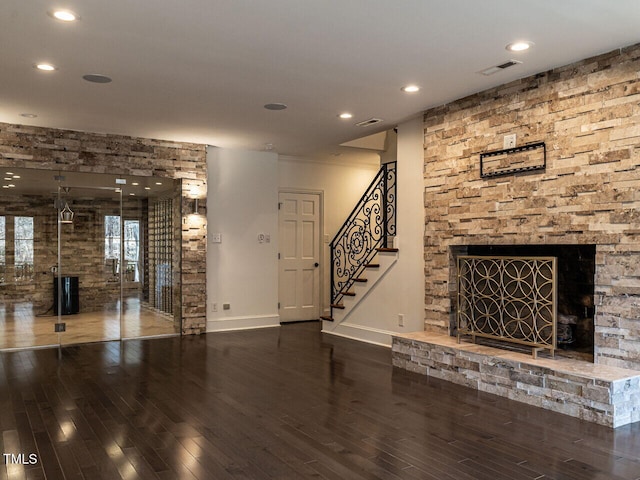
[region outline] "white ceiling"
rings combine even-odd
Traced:
[[[493,86],[625,46],[640,42],[640,0],[625,0],[369,0],[1,0],[0,5],[0,121],[59,128],[203,143],[222,147],[261,150],[270,142],[280,154],[308,156],[344,151],[338,144],[393,127],[427,109]],[[53,7],[65,7],[82,16],[75,24],[65,24],[46,15]],[[487,78],[476,72],[514,58],[524,63]],[[520,38],[536,43],[530,51],[518,54],[505,51],[505,45]],[[114,78],[108,85],[84,82],[83,74],[101,73]],[[33,69],[34,62],[49,61],[60,68],[48,74]],[[373,117],[383,118],[384,122],[368,128],[355,127],[355,123]],[[410,82],[422,86],[420,93],[408,95],[399,89]],[[289,109],[269,112],[262,105],[272,102],[286,103]],[[343,110],[354,113],[352,121],[336,118]],[[35,113],[38,118],[26,119],[20,113]]]

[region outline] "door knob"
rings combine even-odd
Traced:
[[[314,265],[316,268],[319,267],[319,263],[317,262],[315,262]]]

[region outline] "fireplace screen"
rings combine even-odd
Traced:
[[[458,283],[457,326],[458,342],[462,335],[471,335],[475,342],[475,337],[485,337],[530,346],[535,358],[539,350],[548,349],[553,354],[556,347],[556,316],[557,312],[556,257],[462,256],[458,256]]]

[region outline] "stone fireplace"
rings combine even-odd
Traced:
[[[578,281],[580,285],[576,292],[562,294],[576,298],[566,305],[568,310],[579,310],[583,295],[594,296],[584,301],[588,316],[593,316],[593,361],[578,363],[563,372],[561,378],[583,372],[585,388],[574,386],[570,394],[555,394],[569,387],[558,384],[558,376],[545,377],[547,365],[535,367],[535,384],[519,400],[526,401],[540,389],[545,389],[540,405],[593,421],[593,414],[568,408],[568,395],[581,405],[593,405],[588,389],[599,386],[598,381],[611,381],[599,400],[608,400],[596,408],[617,415],[612,399],[623,390],[628,393],[624,423],[640,420],[640,392],[637,384],[640,373],[640,191],[640,115],[637,108],[640,100],[640,45],[636,45],[512,82],[427,111],[424,116],[425,290],[425,333],[450,337],[455,319],[455,255],[463,252],[485,250],[498,251],[523,245],[532,250],[544,251],[571,247],[580,257],[593,256],[593,265],[587,267],[589,279],[567,277],[566,282]],[[518,146],[545,142],[546,158],[545,169],[490,177],[480,176],[480,154],[502,150],[504,135],[516,134]],[[502,392],[508,397],[517,387],[517,380]],[[608,420],[599,422],[617,427],[621,420]],[[513,367],[523,379],[528,371]],[[470,360],[463,355],[460,365]]]
[[[640,192],[640,116],[636,110],[640,95],[640,46],[632,46],[498,87],[425,112],[424,123],[425,279],[425,331],[449,333],[455,313],[451,301],[453,288],[452,253],[471,246],[490,246],[495,249],[524,244],[537,250],[567,245],[594,250],[593,294],[594,314],[594,363],[640,370]],[[484,178],[480,176],[480,154],[501,149],[504,134],[516,133],[518,145],[540,142],[546,143],[546,170]]]

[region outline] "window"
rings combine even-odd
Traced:
[[[27,217],[15,216],[14,243],[14,247],[15,251],[14,255],[15,275],[17,280],[32,278],[34,269],[34,221],[33,217]]]
[[[120,216],[111,216],[107,215],[105,218],[105,259],[120,259],[120,238],[121,234],[120,221]]]
[[[140,247],[140,222],[137,220],[124,220],[124,241],[125,279],[128,281],[140,281],[139,263]],[[105,216],[105,260],[112,260],[114,276],[120,272],[119,266],[121,242],[121,225],[119,216]]]
[[[126,264],[126,271],[125,269],[126,280],[133,281],[139,281],[139,271],[138,264],[140,248],[140,222],[137,220],[125,220],[124,225],[124,253]]]

